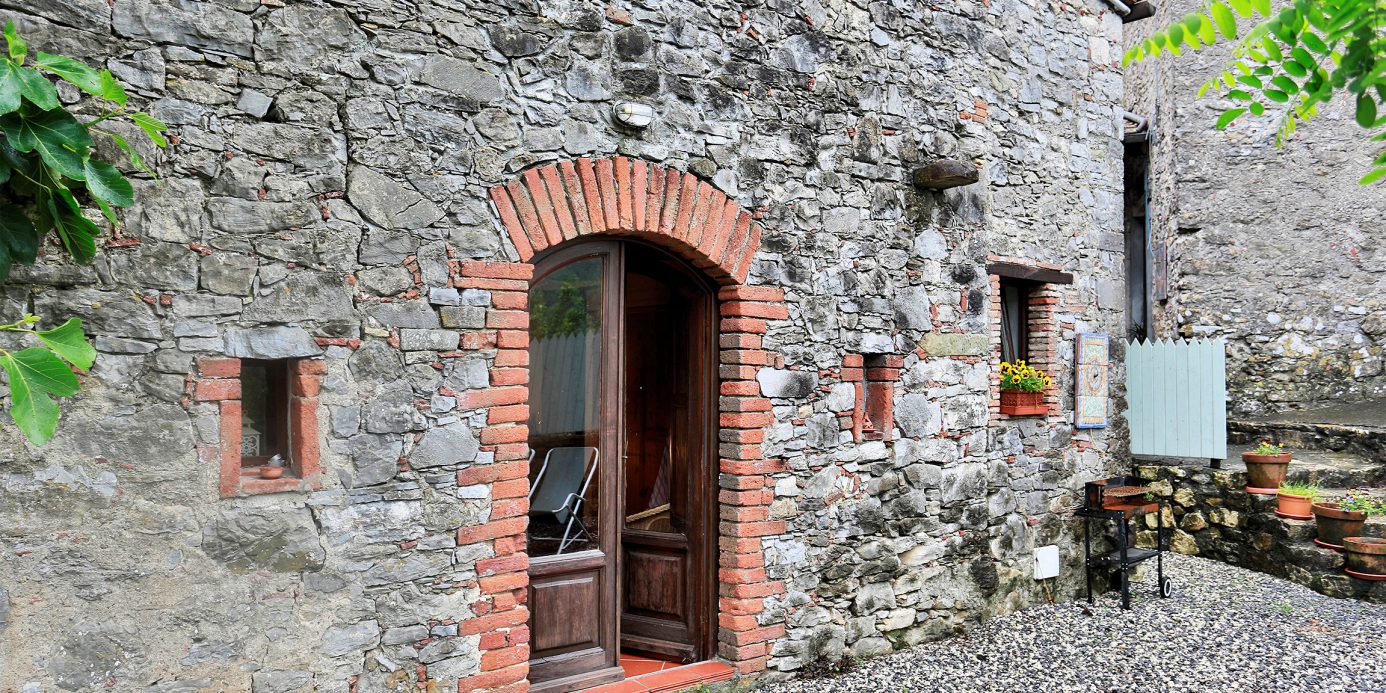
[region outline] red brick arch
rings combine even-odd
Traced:
[[[502,222],[522,261],[527,262],[537,253],[565,241],[592,234],[619,234],[646,237],[676,252],[723,285],[743,283],[760,240],[762,230],[749,213],[728,196],[692,174],[640,160],[619,156],[608,159],[582,158],[532,167],[511,183],[492,187],[489,192]]]
[[[458,410],[487,412],[481,443],[491,460],[459,471],[458,487],[489,485],[492,506],[487,522],[458,530],[458,546],[488,544],[493,556],[477,563],[477,584],[481,597],[458,627],[463,634],[480,635],[481,670],[461,682],[460,691],[527,691],[529,637],[525,599],[528,577],[526,534],[528,478],[528,291],[535,255],[553,246],[597,233],[643,238],[681,256],[721,285],[719,292],[719,482],[717,655],[745,675],[765,670],[772,643],[785,635],[784,620],[764,603],[785,594],[784,581],[767,576],[763,538],[785,534],[786,522],[770,518],[774,479],[769,475],[786,470],[782,459],[766,459],[761,449],[765,428],[773,423],[770,400],[764,396],[755,377],[760,367],[775,364],[775,356],[762,346],[770,322],[789,318],[782,288],[744,285],[753,257],[760,245],[761,229],[746,210],[708,183],[689,173],[621,156],[606,159],[579,159],[542,165],[525,171],[514,181],[489,189],[497,216],[519,254],[519,262],[458,261],[454,265],[453,286],[486,290],[493,298],[484,329],[463,330],[460,355],[479,353],[492,360],[490,387],[458,393]]]

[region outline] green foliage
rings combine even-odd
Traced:
[[[600,328],[600,305],[589,305],[589,301],[601,299],[590,289],[600,281],[600,265],[596,263],[580,262],[571,265],[540,282],[532,293],[531,301],[530,332],[532,338],[538,340],[595,332]]]
[[[29,64],[29,47],[9,22],[3,30],[8,49],[0,59],[0,193],[0,282],[7,278],[13,263],[32,265],[45,238],[55,237],[64,251],[79,263],[93,260],[100,228],[84,214],[83,207],[97,206],[112,224],[118,223],[113,209],[130,206],[134,198],[132,185],[112,163],[94,158],[94,137],[105,137],[126,153],[132,165],[153,174],[123,136],[98,128],[100,122],[123,117],[144,131],[157,146],[166,146],[165,125],[146,113],[128,111],[126,90],[107,70],[96,70],[72,58],[37,52]],[[50,76],[72,85],[96,100],[97,115],[85,122],[64,108]]]
[[[70,397],[78,392],[78,379],[71,368],[90,369],[97,353],[87,341],[79,319],[71,319],[59,327],[48,330],[35,330],[31,327],[40,320],[36,315],[25,315],[23,320],[0,326],[0,331],[18,332],[36,339],[40,344],[14,352],[0,348],[0,366],[7,372],[11,399],[10,413],[18,429],[35,445],[44,445],[54,435],[59,417],[59,409],[52,397]]]
[[[1217,89],[1223,97],[1238,103],[1223,110],[1216,122],[1217,129],[1224,129],[1245,115],[1261,116],[1269,109],[1281,110],[1277,146],[1293,135],[1298,124],[1310,121],[1318,112],[1318,107],[1342,91],[1353,95],[1356,123],[1371,132],[1386,125],[1386,50],[1386,0],[1293,0],[1283,10],[1272,11],[1270,0],[1217,0],[1159,31],[1125,53],[1124,65],[1167,54],[1178,57],[1185,49],[1198,50],[1221,42],[1236,41],[1234,54],[1222,73],[1200,86],[1199,98]],[[1359,180],[1364,185],[1386,178],[1386,150],[1381,151],[1372,164],[1372,169]],[[1386,141],[1386,132],[1370,136],[1373,142]]]
[[[1366,489],[1354,489],[1345,491],[1343,495],[1329,499],[1336,502],[1341,510],[1362,512],[1368,515],[1386,515],[1386,500],[1375,497]]]
[[[127,155],[131,164],[154,175],[123,137],[99,128],[100,122],[124,117],[141,129],[158,147],[166,146],[165,125],[148,114],[127,111],[127,92],[109,71],[94,69],[77,60],[37,51],[29,65],[30,48],[11,22],[4,27],[6,49],[0,57],[0,281],[7,279],[13,264],[34,264],[45,240],[55,237],[64,252],[78,262],[89,262],[95,257],[100,229],[82,210],[95,205],[113,225],[117,223],[114,208],[128,207],[134,200],[133,186],[115,166],[94,156],[94,136],[108,138]],[[12,352],[0,348],[0,366],[8,376],[11,415],[19,431],[35,445],[43,445],[54,436],[60,410],[53,397],[71,397],[80,387],[73,369],[88,370],[97,355],[84,335],[80,319],[72,319],[52,330],[33,330],[39,318],[27,314],[20,320],[0,327],[0,331],[21,333],[39,344]],[[85,122],[64,108],[52,77],[64,81],[95,99],[96,116]]]
[[[1252,454],[1263,455],[1278,455],[1285,452],[1284,445],[1271,442],[1267,440],[1261,440],[1256,448],[1250,451]]]
[[[1317,483],[1307,482],[1294,482],[1286,481],[1281,483],[1278,489],[1279,492],[1286,495],[1308,498],[1312,500],[1316,498],[1319,494],[1320,487]]]

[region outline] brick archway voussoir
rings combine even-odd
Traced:
[[[612,234],[645,238],[675,252],[723,284],[744,284],[753,257],[760,244],[761,228],[740,205],[709,183],[690,173],[623,156],[601,159],[580,158],[530,168],[512,182],[492,187],[489,192],[502,224],[524,263],[538,253],[566,241],[593,234]]]

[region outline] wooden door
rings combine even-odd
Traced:
[[[531,639],[530,679],[533,691],[548,693],[575,690],[621,679],[619,649],[689,662],[712,656],[713,554],[716,538],[714,413],[715,371],[714,293],[703,280],[670,256],[637,242],[584,242],[542,256],[530,291],[530,506],[528,549],[531,559],[529,596]],[[562,500],[574,495],[582,501],[576,511]]]
[[[714,303],[710,288],[680,263],[652,249],[632,245],[627,248],[625,282],[625,450],[623,502],[621,647],[626,651],[689,662],[711,657],[711,543],[716,535],[712,448],[713,329],[711,321]]]
[[[531,559],[529,595],[531,642],[530,678],[534,691],[567,691],[619,680],[617,600],[619,559],[619,487],[622,450],[620,397],[621,255],[617,243],[588,243],[554,252],[541,261],[530,291],[530,447],[533,454],[530,469],[530,512],[527,545]]]

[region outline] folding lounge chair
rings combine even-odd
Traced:
[[[594,447],[558,447],[548,451],[532,486],[529,495],[531,517],[550,517],[565,527],[557,552],[562,553],[580,539],[592,539],[581,517],[586,494],[597,470],[599,451]]]

